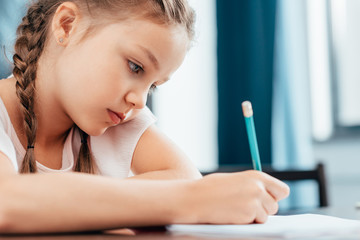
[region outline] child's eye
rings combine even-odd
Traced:
[[[131,71],[137,74],[141,72],[139,71],[143,71],[143,68],[140,66],[131,61],[128,61],[129,67]]]
[[[152,84],[149,90],[149,95],[151,95],[157,88],[157,86],[153,84]]]

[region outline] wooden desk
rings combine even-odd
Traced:
[[[177,236],[165,231],[164,227],[159,229],[153,229],[143,230],[139,232],[134,236],[119,235],[115,234],[93,233],[67,234],[46,235],[26,236],[0,236],[0,239],[23,240],[39,240],[43,239],[56,240],[67,240],[71,239],[80,240],[98,240],[103,239],[110,240],[196,240],[212,240],[219,239],[224,240],[228,238],[201,237],[197,236]],[[324,208],[308,210],[292,211],[288,213],[290,214],[313,213],[334,216],[351,219],[355,219],[360,220],[360,209],[357,209],[354,207],[332,208],[328,207],[329,208]],[[354,236],[350,238],[346,236],[346,240],[360,240],[360,236]],[[308,238],[314,240],[318,239],[325,240],[335,240],[331,237],[326,238],[323,237],[319,238]],[[227,239],[249,240],[249,238],[232,238]],[[250,238],[254,240],[257,238]]]

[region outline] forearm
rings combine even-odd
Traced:
[[[14,176],[0,183],[0,222],[0,231],[4,233],[28,233],[51,232],[62,232],[96,230],[146,225],[159,225],[177,222],[177,218],[181,218],[181,214],[178,212],[188,181],[149,181],[137,180],[129,181],[77,173],[67,173],[65,174],[31,174]]]
[[[142,179],[163,180],[175,180],[188,179],[188,180],[195,179],[199,179],[203,177],[197,169],[188,169],[184,170],[174,169],[166,169],[164,170],[152,171],[144,173],[129,177],[128,179]]]

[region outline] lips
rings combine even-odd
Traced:
[[[109,110],[108,111],[110,118],[114,124],[118,124],[126,118],[126,115],[122,113],[119,113]]]

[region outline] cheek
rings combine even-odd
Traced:
[[[127,90],[125,90],[130,88],[129,74],[123,63],[120,63],[120,60],[113,60],[111,56],[107,56],[103,53],[84,48],[70,53],[59,60],[59,65],[57,71],[59,85],[57,91],[61,92],[61,98],[67,112],[74,117],[79,114],[90,117],[95,119],[102,115],[106,108],[118,108],[123,105],[123,99]]]
[[[62,82],[66,83],[66,88],[72,91],[76,91],[80,92],[85,93],[90,97],[96,96],[98,92],[99,93],[106,92],[115,87],[113,83],[110,82],[111,79],[116,79],[117,77],[115,73],[114,68],[109,60],[105,60],[106,58],[103,54],[89,49],[84,48],[84,49],[79,51],[70,53],[60,60],[59,64],[60,68],[58,72],[60,76]]]

